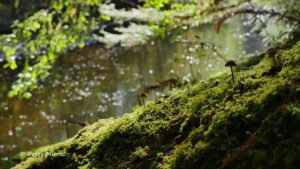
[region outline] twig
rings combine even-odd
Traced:
[[[226,15],[219,19],[216,25],[216,32],[219,33],[222,25],[227,19],[238,15],[245,14],[262,15],[269,15],[271,17],[279,17],[279,18],[288,20],[293,22],[300,23],[300,19],[299,19],[295,17],[283,14],[279,12],[274,11],[262,10],[247,9],[243,9],[238,11],[232,12]]]
[[[66,126],[66,134],[68,139],[69,137],[69,123],[80,125],[82,127],[84,127],[88,124],[85,122],[81,122],[76,120],[72,120],[71,119],[67,120],[65,124]]]
[[[201,41],[197,40],[191,40],[179,41],[175,40],[174,42],[182,43],[186,43],[190,44],[195,43],[200,43],[201,47],[201,48],[206,47],[210,49],[217,54],[217,56],[224,60],[225,62],[229,61],[225,58],[226,57],[222,55],[217,48],[217,47],[219,47],[214,44],[210,42]]]

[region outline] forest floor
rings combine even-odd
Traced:
[[[72,138],[60,143],[40,148],[33,151],[20,153],[15,159],[17,165],[13,168],[61,168],[65,169],[75,168],[121,169],[130,168],[143,169],[154,168],[167,169],[171,168],[198,169],[250,168],[295,169],[300,166],[300,73],[300,41],[292,47],[284,49],[275,49],[261,57],[259,63],[253,64],[246,70],[235,70],[234,75],[234,81],[228,72],[197,84],[182,89],[165,98],[160,98],[154,101],[147,102],[145,106],[136,107],[134,111],[119,118],[102,120],[82,129]]]

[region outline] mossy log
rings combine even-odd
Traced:
[[[169,97],[150,102],[143,106],[136,107],[133,113],[123,115],[122,118],[101,120],[80,130],[74,137],[61,143],[54,145],[43,147],[34,151],[21,153],[16,158],[19,163],[13,168],[61,168],[65,169],[74,168],[121,169],[125,168],[146,169],[154,168],[165,169],[215,169],[219,168],[242,169],[248,168],[253,169],[263,168],[268,169],[297,169],[300,165],[300,43],[296,43],[292,48],[279,51],[274,58],[266,56],[257,64],[247,70],[243,70],[235,73],[235,79],[233,83],[229,74],[220,75],[200,84],[197,84],[191,88],[174,93]]]

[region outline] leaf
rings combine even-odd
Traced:
[[[78,47],[79,45],[79,48],[82,48],[86,45],[84,44],[86,43],[83,42],[79,43]]]
[[[33,95],[29,92],[27,92],[23,94],[23,97],[27,99],[30,99],[32,96]]]
[[[16,61],[14,60],[9,60],[9,62],[4,65],[3,68],[8,68],[8,66],[11,70],[15,70],[17,67]]]
[[[14,60],[10,62],[10,69],[15,70],[17,67],[16,61]]]

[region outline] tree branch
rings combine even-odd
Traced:
[[[295,17],[283,14],[279,12],[274,11],[262,10],[247,9],[243,9],[238,11],[232,12],[224,16],[217,21],[216,27],[215,29],[217,33],[219,33],[222,25],[224,22],[225,21],[230,18],[235,16],[244,14],[261,15],[269,15],[271,17],[278,17],[282,19],[286,19],[286,20],[298,23],[300,23],[300,19]]]

